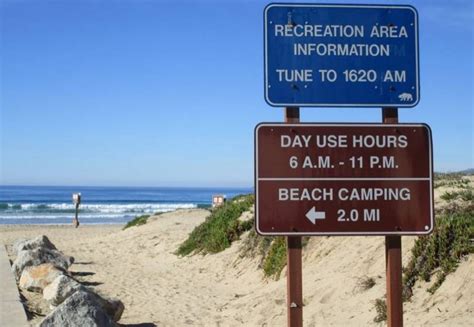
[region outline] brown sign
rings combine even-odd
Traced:
[[[255,132],[255,160],[256,226],[257,232],[263,235],[396,235],[429,234],[433,228],[432,149],[431,132],[429,126],[422,124],[264,124],[257,125]]]

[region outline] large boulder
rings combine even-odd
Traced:
[[[22,239],[16,240],[13,244],[13,251],[16,256],[19,252],[25,250],[30,250],[38,248],[44,248],[52,250],[57,250],[57,249],[53,243],[49,240],[47,236],[43,235],[41,235],[31,239]]]
[[[69,297],[60,305],[54,310],[40,323],[39,327],[117,327],[117,325],[97,301],[96,297],[92,292],[78,291]]]
[[[88,292],[107,314],[111,317],[113,321],[119,321],[124,310],[124,305],[120,300],[116,299],[105,298],[95,293],[69,276],[63,275],[58,277],[43,290],[43,298],[49,302],[53,306],[58,306],[68,298],[77,292]]]
[[[22,272],[26,267],[31,266],[36,266],[45,263],[51,263],[55,266],[64,270],[67,270],[74,261],[74,257],[65,256],[60,252],[56,250],[52,250],[45,248],[37,248],[32,250],[24,250],[19,252],[12,266],[12,270],[17,280],[20,278]]]
[[[124,305],[120,300],[112,298],[104,298],[94,293],[95,296],[97,301],[112,319],[114,321],[119,321],[123,313],[124,309]]]
[[[29,266],[23,269],[19,282],[20,288],[35,292],[42,292],[44,288],[50,284],[54,280],[59,276],[64,274],[64,270],[58,268],[51,263],[45,263],[37,266]]]
[[[53,306],[58,306],[63,302],[70,296],[76,292],[80,290],[84,291],[88,291],[87,288],[72,278],[68,276],[64,275],[60,275],[53,280],[48,286],[44,288],[43,293],[43,298],[49,302]]]

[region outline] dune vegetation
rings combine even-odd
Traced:
[[[411,256],[408,263],[403,270],[403,301],[409,301],[413,294],[413,289],[417,281],[432,282],[427,290],[431,295],[440,287],[450,273],[454,272],[463,258],[467,255],[474,253],[474,180],[459,174],[435,174],[434,188],[440,190],[439,201],[435,209],[436,213],[435,227],[432,234],[417,238],[411,251]],[[378,322],[386,320],[386,312],[385,297],[376,300],[375,306],[377,315],[373,321]]]
[[[238,240],[242,233],[251,229],[253,225],[253,219],[247,220],[239,220],[241,215],[252,207],[254,203],[254,195],[244,195],[236,197],[211,211],[211,213],[202,224],[198,225],[191,233],[188,239],[181,244],[176,253],[181,256],[197,253],[216,253],[224,250],[230,246],[233,241]]]
[[[134,226],[138,226],[146,224],[148,219],[151,216],[149,215],[142,215],[136,217],[130,221],[126,223],[126,224],[123,228],[123,230]]]

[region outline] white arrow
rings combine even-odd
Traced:
[[[323,211],[316,211],[315,207],[314,206],[306,213],[306,217],[310,220],[312,224],[316,224],[316,220],[322,220],[326,218],[325,212]]]

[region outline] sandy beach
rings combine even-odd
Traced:
[[[318,2],[140,0],[54,0],[0,0],[0,327],[248,327],[405,326],[474,327],[474,0],[443,1],[439,0]]]
[[[185,240],[194,227],[204,221],[209,212],[201,209],[191,209],[172,212],[151,218],[147,224],[122,231],[122,226],[112,225],[81,226],[77,229],[67,226],[0,226],[1,241],[9,248],[15,239],[45,234],[64,253],[75,257],[76,263],[71,266],[71,273],[79,280],[104,295],[121,299],[126,307],[120,322],[124,325],[153,324],[159,326],[286,326],[286,287],[285,270],[279,280],[266,279],[258,267],[259,258],[242,258],[241,249],[248,232],[228,249],[217,254],[179,257],[174,254],[180,243]],[[330,326],[347,325],[356,326],[379,325],[373,321],[376,314],[373,302],[385,294],[384,237],[313,237],[304,250],[304,320],[306,326]],[[450,275],[433,296],[427,292],[424,283],[417,284],[412,300],[404,305],[406,325],[468,326],[472,321],[474,306],[474,282],[471,275],[474,270],[474,260],[471,256],[460,264],[455,274]],[[407,237],[403,239],[404,264],[407,260],[414,238]],[[360,289],[360,281],[368,277],[374,278],[376,284],[368,290]],[[34,326],[43,317],[39,316],[30,322]],[[32,299],[30,305],[35,307],[35,298],[27,294]]]

